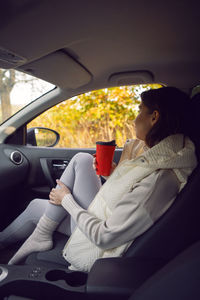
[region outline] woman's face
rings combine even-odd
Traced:
[[[148,107],[146,106],[141,102],[141,103],[139,106],[139,113],[134,122],[135,123],[135,127],[136,137],[141,140],[145,141],[146,140],[146,136],[150,130],[158,120],[159,116],[159,112],[156,110],[152,112],[154,113],[150,113]]]

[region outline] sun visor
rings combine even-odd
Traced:
[[[85,69],[71,57],[65,53],[61,51],[57,51],[30,63],[22,66],[19,69],[34,76],[38,77],[51,83],[62,88],[67,88],[74,89],[80,87],[89,83],[92,77],[90,73]]]

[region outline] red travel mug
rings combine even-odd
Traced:
[[[96,142],[96,164],[97,162],[96,173],[97,175],[108,176],[110,175],[114,153],[116,145],[115,140],[113,140],[109,142],[102,142],[100,141]]]

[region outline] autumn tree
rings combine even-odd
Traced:
[[[0,69],[0,99],[1,103],[0,110],[0,123],[1,123],[7,119],[13,114],[24,106],[24,105],[51,89],[51,84],[37,78],[21,72],[14,70],[8,70]],[[23,88],[23,87],[28,84],[29,85],[29,89],[30,91],[29,96],[25,104],[20,102],[18,105],[12,105],[11,100],[11,93],[16,86]]]
[[[29,124],[28,127],[34,127],[41,126],[50,128],[58,131],[61,137],[58,147],[73,147],[77,148],[94,147],[97,140],[101,140],[108,141],[114,139],[116,140],[118,146],[122,147],[127,138],[135,138],[134,124],[134,120],[137,115],[137,107],[140,101],[140,93],[144,90],[151,88],[157,88],[161,86],[157,85],[141,85],[139,86],[127,86],[102,89],[79,95],[63,102],[53,107],[38,117]]]

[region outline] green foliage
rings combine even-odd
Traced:
[[[134,124],[134,120],[137,115],[137,107],[140,101],[139,94],[140,96],[141,91],[151,88],[158,88],[161,86],[155,84],[153,85],[125,86],[98,90],[86,93],[65,101],[57,105],[41,115],[28,124],[28,128],[39,126],[47,127],[58,131],[61,137],[58,147],[79,148],[84,148],[95,147],[96,140],[108,141],[114,139],[119,147],[123,146],[127,138],[135,138]]]

